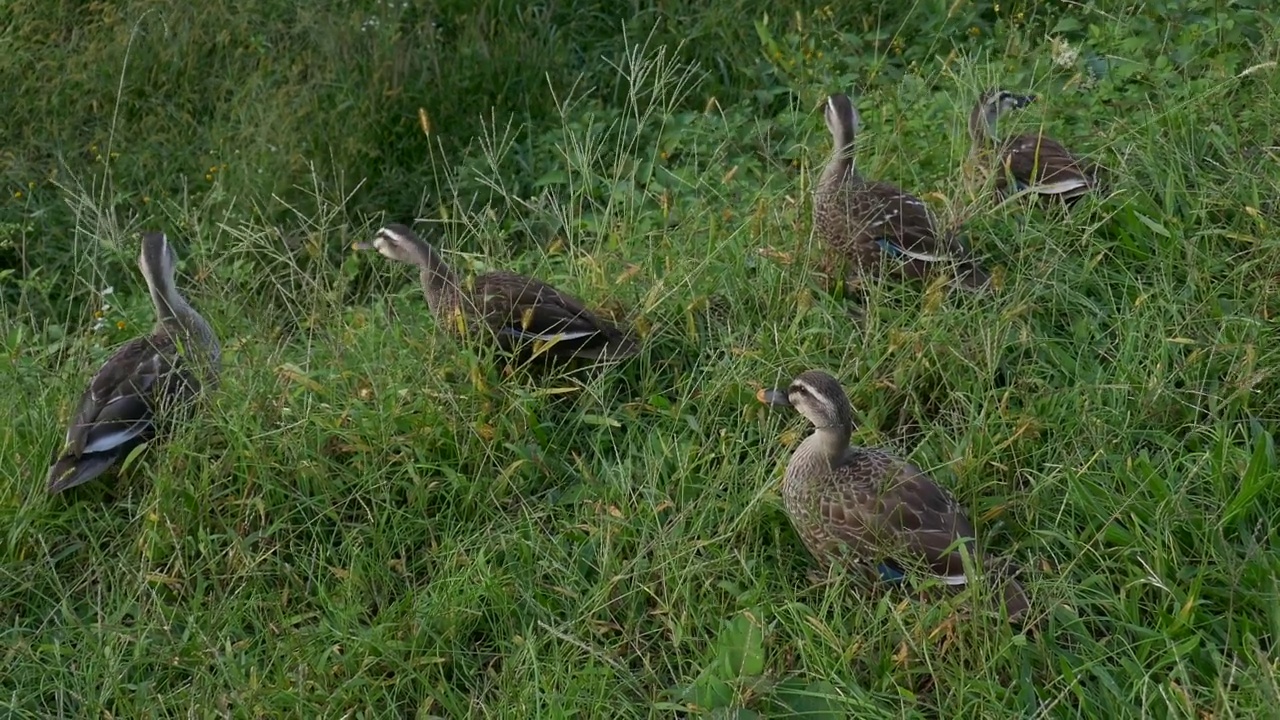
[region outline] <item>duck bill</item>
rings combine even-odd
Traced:
[[[353,242],[351,246],[353,250],[361,251],[374,249],[374,245],[370,242],[357,241]]]
[[[791,406],[787,394],[784,390],[761,388],[756,395],[757,400],[764,404],[772,406]]]

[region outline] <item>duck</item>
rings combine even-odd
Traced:
[[[1016,191],[1028,191],[1047,201],[1057,200],[1070,205],[1100,186],[1100,168],[1075,156],[1056,140],[1039,133],[1022,134],[1001,141],[996,133],[998,119],[1009,111],[1022,109],[1037,101],[1037,95],[1019,94],[993,87],[981,94],[971,111],[968,124],[974,154],[978,156],[988,155],[994,152],[996,169],[995,189],[998,197],[1008,197],[1010,179]]]
[[[157,319],[152,333],[132,339],[120,347],[94,374],[79,399],[67,429],[62,450],[49,469],[46,480],[48,492],[53,495],[92,481],[115,466],[136,447],[169,431],[173,423],[188,420],[193,414],[197,400],[217,386],[221,368],[221,348],[214,329],[177,289],[175,279],[178,257],[164,232],[143,233],[138,264],[147,285]]]
[[[968,290],[981,290],[989,287],[990,275],[969,253],[954,232],[940,233],[932,215],[921,199],[897,186],[886,182],[866,180],[858,172],[854,161],[856,137],[861,125],[860,115],[848,95],[839,93],[828,96],[824,109],[825,121],[833,141],[833,150],[814,190],[812,215],[816,233],[828,248],[828,266],[834,265],[833,257],[851,260],[863,271],[872,271],[887,261],[901,264],[902,272],[909,277],[918,278],[945,268],[954,274],[952,284]]]
[[[765,405],[794,408],[816,428],[794,451],[787,465],[781,491],[785,511],[805,546],[825,572],[836,562],[850,562],[850,568],[887,582],[898,582],[918,568],[946,586],[963,586],[968,582],[959,547],[963,545],[978,566],[999,567],[996,561],[979,553],[972,525],[954,496],[913,464],[883,449],[855,447],[849,443],[854,424],[852,406],[838,379],[823,370],[808,370],[795,377],[786,389],[760,389],[756,398]],[[1022,586],[1011,577],[1003,582],[1002,595],[1009,618],[1017,622],[1026,614],[1029,604]]]
[[[371,242],[357,242],[352,246],[357,250],[375,250],[385,257],[417,267],[429,310],[443,326],[461,337],[481,332],[493,339],[499,350],[526,359],[541,358],[548,361],[581,360],[596,362],[615,362],[637,355],[640,346],[631,333],[596,315],[581,300],[538,279],[506,271],[492,271],[475,276],[464,284],[440,256],[436,249],[404,224],[392,223],[378,230]]]

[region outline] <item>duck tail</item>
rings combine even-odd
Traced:
[[[973,292],[987,292],[992,290],[991,275],[971,253],[971,246],[962,226],[957,222],[948,228],[943,234],[943,244],[950,249],[951,257],[955,258],[955,277],[951,284],[956,287]]]
[[[984,560],[984,567],[994,581],[1000,584],[1003,601],[1009,620],[1014,623],[1021,624],[1030,606],[1028,598],[1022,586],[1015,577],[1021,570],[1017,564],[1010,560],[1004,560],[988,556]]]
[[[619,331],[615,337],[611,338],[603,355],[612,360],[619,360],[631,357],[635,355],[639,352],[639,344],[629,334]]]
[[[101,475],[114,464],[118,456],[114,453],[92,453],[79,456],[63,455],[50,467],[46,480],[47,487],[49,494],[56,494],[91,481]]]
[[[1087,165],[1085,171],[1091,182],[1091,187],[1098,192],[1105,192],[1110,184],[1111,178],[1111,171],[1107,167],[1095,162]]]
[[[629,333],[617,328],[603,326],[596,342],[588,346],[581,347],[572,354],[578,359],[610,363],[620,361],[631,357],[637,354],[640,348],[638,343]]]
[[[1020,624],[1024,619],[1030,605],[1024,590],[1017,580],[1011,578],[1005,581],[1002,591],[1006,611],[1011,622]]]
[[[957,264],[956,271],[955,285],[965,290],[977,292],[986,292],[992,290],[991,275],[974,259],[964,259]]]

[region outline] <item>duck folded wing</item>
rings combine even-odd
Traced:
[[[49,473],[49,490],[56,492],[87,482],[103,472],[135,447],[153,437],[156,431],[156,411],[169,404],[181,404],[194,393],[193,380],[180,364],[172,338],[163,335],[136,339],[123,346],[95,375],[80,400],[66,435],[66,449]]]
[[[1057,195],[1068,198],[1087,192],[1095,183],[1094,178],[1066,148],[1050,138],[1033,135],[1024,135],[1013,139],[1007,146],[1005,161],[1019,189],[1032,189],[1041,195]]]
[[[868,186],[867,191],[860,195],[857,216],[863,219],[859,234],[873,241],[886,254],[897,259],[929,263],[944,263],[953,260],[953,252],[938,238],[932,217],[923,201],[889,184],[875,183]]]
[[[880,499],[882,509],[881,516],[907,554],[923,560],[934,575],[946,584],[960,585],[965,583],[966,578],[959,540],[967,545],[971,553],[974,532],[970,523],[952,497],[913,466],[905,464],[898,480]]]
[[[534,279],[513,276],[495,278],[486,283],[481,292],[484,299],[485,315],[491,319],[497,332],[521,342],[529,341],[558,342],[572,346],[583,345],[597,338],[603,339],[604,329],[598,319],[578,300]]]
[[[838,495],[823,499],[821,514],[837,532],[839,539],[880,561],[900,575],[922,562],[930,573],[946,584],[964,584],[966,578],[957,539],[974,537],[971,526],[949,496],[913,466],[904,463],[897,478],[879,489],[847,487]]]
[[[883,523],[882,531],[900,553],[899,558],[883,558],[881,568],[882,577],[904,576],[914,563],[922,561],[934,578],[946,585],[959,586],[968,584],[960,545],[972,555],[976,551],[973,527],[953,498],[916,468],[908,464],[903,467],[897,483],[887,487],[879,499],[879,517]],[[990,573],[998,578],[999,591],[1010,619],[1019,622],[1030,606],[1023,587],[1011,576],[1017,572],[1016,565],[983,555],[971,558],[984,573]]]
[[[82,397],[67,434],[67,451],[72,454],[103,452],[137,437],[145,432],[151,421],[150,395],[159,377],[169,368],[169,363],[156,344],[172,347],[172,343],[145,337],[127,343],[96,373]]]

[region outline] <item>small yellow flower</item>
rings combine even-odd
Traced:
[[[975,37],[979,36],[981,32],[978,26],[971,26],[968,31],[968,35]]]
[[[102,319],[104,315],[104,314],[102,310],[98,310],[94,312],[94,318],[97,319]]]
[[[34,181],[29,181],[27,184],[28,189],[34,189],[34,188],[36,184]]]
[[[213,178],[212,174],[206,174],[205,177],[206,181],[208,181],[212,182]]]
[[[122,320],[121,320],[116,323],[117,330],[124,330],[126,327],[126,322]]]
[[[20,190],[14,192],[14,198],[19,200],[23,198],[24,197],[24,193]]]
[[[144,195],[142,198],[142,203],[145,204],[149,204],[150,200],[151,200],[149,196]]]

